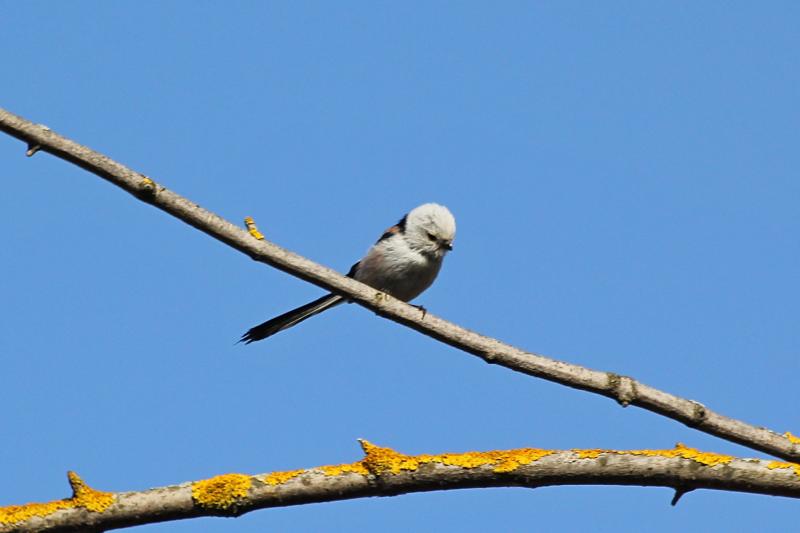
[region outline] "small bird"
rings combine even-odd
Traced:
[[[429,287],[437,277],[445,255],[452,250],[456,227],[454,217],[446,207],[433,203],[427,203],[413,209],[396,224],[387,229],[361,260],[352,266],[347,276],[359,281],[404,301],[410,301]],[[346,301],[345,297],[331,293],[302,306],[278,316],[252,328],[241,337],[240,342],[247,344],[264,339]]]

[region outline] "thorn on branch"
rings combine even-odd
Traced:
[[[26,157],[31,157],[39,151],[41,150],[41,145],[40,145],[36,143],[28,143],[28,148],[26,152]]]
[[[250,235],[256,239],[260,240],[264,240],[265,238],[264,236],[258,229],[253,218],[248,216],[244,218],[244,222]]]
[[[682,487],[675,487],[675,493],[671,501],[671,506],[676,506],[678,502],[682,497],[682,496],[691,491],[695,490],[694,488]]]
[[[102,512],[109,508],[115,501],[115,497],[113,493],[104,492],[94,489],[88,485],[73,471],[68,471],[68,480],[73,493],[72,500],[76,505],[94,512]]]
[[[390,448],[378,446],[364,439],[357,439],[365,455],[362,461],[363,466],[373,475],[378,477],[382,474],[388,472],[399,473],[401,466],[409,457]]]
[[[68,471],[67,474],[69,483],[72,490],[72,494],[73,498],[77,497],[83,488],[86,487],[85,483],[76,472],[72,471]]]

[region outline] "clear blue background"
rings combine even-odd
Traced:
[[[417,301],[435,314],[518,346],[594,368],[622,373],[757,425],[800,433],[798,406],[799,108],[800,5],[795,2],[304,2],[4,2],[0,106],[99,150],[234,222],[252,214],[270,240],[344,272],[404,211],[429,200],[449,205],[459,222],[456,245],[438,282]],[[536,447],[669,448],[678,443],[751,458],[759,454],[694,431],[655,414],[497,368],[353,306],[342,307],[259,344],[233,345],[247,327],[318,296],[322,290],[255,262],[79,169],[43,153],[27,159],[21,143],[0,137],[2,256],[0,506],[67,496],[66,470],[74,469],[100,490],[137,490],[232,472],[258,473],[358,460],[358,436],[409,453]],[[587,531],[791,530],[797,526],[797,501],[699,490],[670,508],[671,490],[655,488],[563,487],[453,491],[265,510],[234,520],[212,518],[141,527],[142,531]]]

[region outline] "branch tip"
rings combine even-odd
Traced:
[[[41,150],[41,146],[40,144],[31,142],[32,143],[28,143],[28,148],[26,152],[26,157],[31,157]]]

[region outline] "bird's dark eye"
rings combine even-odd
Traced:
[[[428,231],[427,235],[430,241],[435,242],[437,241],[437,237],[431,233],[429,232]]]

